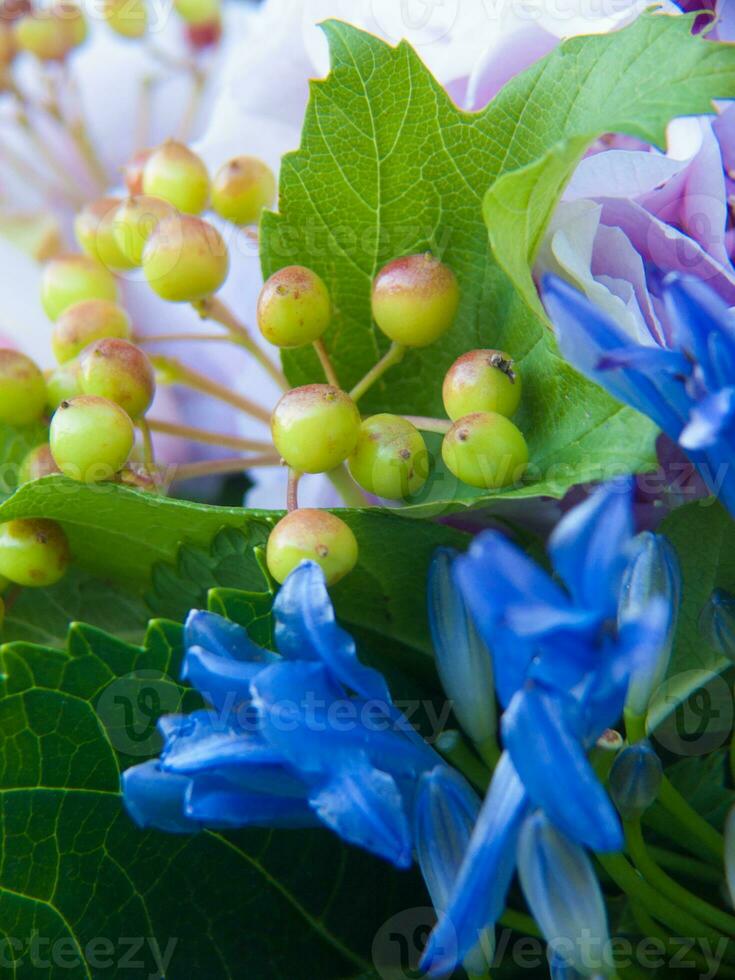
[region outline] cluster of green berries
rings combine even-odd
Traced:
[[[327,473],[346,463],[355,482],[372,496],[402,501],[420,491],[430,474],[431,456],[419,426],[406,417],[384,413],[362,419],[354,398],[333,384],[312,384],[288,391],[276,405],[271,418],[272,439],[279,454],[294,473]],[[458,480],[477,488],[498,489],[519,481],[528,464],[528,449],[522,433],[510,419],[520,405],[522,385],[518,371],[509,355],[495,350],[474,350],[457,359],[444,379],[443,401],[449,420],[441,449],[445,465]],[[459,307],[459,287],[452,269],[432,255],[426,253],[397,259],[380,270],[372,287],[372,316],[377,327],[399,348],[423,348],[435,342],[452,326]],[[331,322],[332,306],[326,284],[313,270],[292,265],[274,274],[264,285],[258,304],[257,319],[262,336],[280,348],[292,348],[319,341]],[[275,527],[269,542],[267,555],[270,571],[279,582],[304,558],[319,562],[331,583],[349,573],[357,559],[357,547],[350,529],[335,516],[297,508]]]

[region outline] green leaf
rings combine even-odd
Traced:
[[[705,758],[699,756],[682,759],[667,769],[666,773],[671,782],[698,814],[718,829],[722,830],[728,813],[735,802],[735,790],[726,786],[728,753],[724,750],[709,753]]]
[[[213,833],[182,837],[138,830],[124,811],[119,793],[120,771],[158,751],[155,721],[160,713],[192,709],[192,695],[176,684],[181,654],[181,626],[161,620],[150,624],[144,647],[132,647],[91,627],[72,625],[65,652],[17,642],[0,647],[0,816],[3,844],[0,854],[0,933],[15,940],[8,948],[20,961],[14,975],[53,978],[61,972],[58,957],[63,957],[64,975],[70,978],[156,976],[185,980],[195,975],[215,980],[245,977],[339,980],[374,976],[370,950],[376,931],[392,914],[427,903],[417,872],[401,873],[357,849],[345,847],[327,831]],[[267,597],[242,595],[238,604],[262,621]]]
[[[332,74],[313,84],[300,149],[283,160],[278,213],[264,215],[261,239],[265,275],[293,262],[308,265],[325,277],[337,308],[326,342],[342,384],[354,385],[387,348],[387,341],[373,325],[370,310],[371,281],[381,265],[397,256],[431,248],[457,272],[463,294],[456,326],[433,347],[409,353],[401,365],[391,370],[363,401],[366,410],[432,415],[442,414],[441,378],[457,356],[480,345],[507,349],[519,362],[524,381],[524,403],[517,420],[528,439],[532,463],[526,485],[492,494],[459,486],[439,460],[425,492],[408,511],[421,516],[508,497],[543,495],[559,497],[577,482],[653,467],[655,427],[574,373],[560,358],[537,302],[528,303],[528,259],[568,173],[567,146],[578,155],[586,141],[599,131],[623,131],[660,144],[671,116],[711,111],[712,98],[735,96],[735,61],[730,47],[691,36],[691,18],[646,14],[619,33],[572,39],[512,82],[479,115],[460,112],[406,43],[395,48],[337,21],[325,25],[332,52]],[[510,265],[514,283],[492,253],[481,207],[485,193],[502,176],[535,163],[541,182],[537,192],[503,184],[503,198],[511,213],[506,226],[516,228],[525,216],[521,190],[529,198],[533,228],[516,239],[503,227],[497,231],[498,258]],[[294,385],[323,379],[316,357],[307,349],[286,353],[283,364]],[[566,142],[557,168],[546,173],[539,163],[561,140]]]
[[[144,596],[152,613],[181,619],[190,608],[203,605],[210,588],[263,589],[265,580],[254,549],[262,547],[279,513],[207,506],[153,495],[114,484],[85,485],[54,476],[25,485],[0,507],[0,521],[27,517],[56,519],[68,534],[76,566],[132,596]],[[427,568],[434,550],[441,545],[463,549],[467,536],[448,527],[410,520],[387,511],[339,511],[352,527],[360,545],[360,559],[355,570],[332,590],[337,613],[346,624],[369,633],[377,647],[387,639],[399,642],[425,660],[431,649],[426,616],[425,587]],[[46,590],[38,590],[39,604],[48,600]],[[111,624],[94,620],[109,629]]]
[[[735,523],[723,507],[711,501],[689,504],[674,511],[662,524],[660,531],[668,537],[676,549],[683,575],[682,600],[675,643],[667,679],[655,696],[649,709],[648,728],[654,729],[681,703],[732,664],[709,645],[699,623],[701,614],[713,591],[718,588],[735,592]]]
[[[48,428],[40,423],[21,427],[14,427],[4,424],[0,424],[0,502],[15,491],[18,485],[18,474],[19,468],[25,457],[31,450],[47,441]]]

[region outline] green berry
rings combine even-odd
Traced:
[[[330,296],[325,283],[314,271],[301,266],[289,266],[273,274],[263,286],[257,305],[257,322],[263,337],[271,343],[282,348],[303,346],[310,343],[322,336],[330,324],[332,312]]]
[[[86,255],[67,255],[50,261],[46,266],[42,275],[41,298],[43,307],[48,317],[54,321],[70,306],[82,300],[95,298],[118,302],[118,287],[113,276],[102,264]]]
[[[149,284],[157,294],[166,300],[174,302],[191,302],[205,298],[217,291],[226,279],[229,267],[229,260],[227,248],[219,232],[207,221],[188,215],[176,215],[162,220],[149,238],[143,253],[143,270]]]
[[[75,236],[80,247],[85,254],[112,270],[126,270],[134,267],[133,263],[129,262],[120,250],[114,237],[114,220],[121,202],[119,198],[104,197],[89,203],[78,212],[74,222]]]
[[[380,414],[363,421],[357,446],[349,460],[349,469],[356,482],[365,490],[379,497],[394,500],[404,499],[420,490],[428,477],[429,467],[429,455],[422,434],[408,421],[398,416],[387,414]]]
[[[42,372],[30,358],[18,351],[0,348],[0,422],[12,425],[25,425],[39,420],[45,412],[47,396],[45,379]]]
[[[18,50],[32,54],[42,62],[63,61],[77,44],[77,31],[70,20],[66,21],[58,12],[48,10],[26,14],[14,23],[14,40]]]
[[[314,509],[299,509],[285,516],[272,531],[268,540],[266,556],[269,571],[277,582],[283,583],[289,574],[304,560],[315,561],[323,570],[328,585],[333,585],[350,572],[355,566],[358,556],[358,545],[352,530],[340,519],[328,512]]]
[[[70,551],[66,535],[56,522],[44,519],[19,519],[0,524],[0,575],[19,585],[34,587],[46,587],[54,584],[62,578],[70,562]]]
[[[237,225],[257,224],[263,210],[273,204],[276,192],[276,179],[271,169],[260,159],[249,156],[239,156],[224,164],[215,175],[211,191],[212,207],[220,216]]]
[[[495,412],[510,418],[519,407],[522,391],[521,377],[508,354],[496,350],[482,349],[471,351],[458,358],[445,376],[443,387],[443,402],[448,415],[453,421],[476,412]]]
[[[136,152],[123,169],[124,182],[130,196],[139,196],[143,194],[143,171],[146,163],[153,151],[150,149],[143,149]]]
[[[355,404],[349,396],[338,388],[322,384],[314,384],[291,390],[282,397],[272,414],[271,427],[274,445],[286,463],[298,472],[317,473],[326,472],[336,468],[355,450],[360,432],[360,416]]]
[[[120,36],[130,39],[137,39],[146,34],[148,23],[148,15],[145,0],[105,0],[103,7],[103,16],[110,28]]]
[[[131,266],[138,267],[142,264],[143,254],[146,243],[161,220],[176,214],[175,208],[163,199],[140,194],[123,201],[117,210],[113,224],[115,242],[119,250]]]
[[[486,489],[499,489],[514,484],[520,480],[528,465],[528,447],[520,430],[507,417],[494,413],[474,413],[456,421],[445,437],[442,446],[442,456],[446,466],[459,480],[471,486]]]
[[[409,347],[424,347],[434,342],[452,326],[459,304],[459,287],[453,271],[429,252],[394,260],[381,270],[374,281],[372,293],[372,310],[374,319],[380,329],[394,342]]]
[[[210,24],[219,20],[221,13],[221,5],[220,0],[174,0],[174,7],[183,20],[192,25]]]
[[[61,403],[51,422],[49,438],[52,455],[59,469],[67,476],[78,481],[90,483],[109,479],[121,470],[131,454],[135,439],[135,433],[132,421],[123,409],[113,402],[101,397],[84,395]]]
[[[93,395],[115,402],[133,419],[139,418],[148,410],[155,394],[155,378],[153,368],[146,354],[127,340],[116,338],[107,338],[93,342],[79,357],[79,382],[84,395]]]
[[[73,359],[92,342],[109,337],[128,339],[132,333],[130,318],[124,309],[118,305],[107,300],[90,299],[82,301],[67,308],[57,321],[52,332],[52,348],[58,363],[64,363]]]
[[[19,483],[23,484],[53,474],[60,472],[51,454],[50,447],[46,442],[28,453],[21,464],[19,472]]]
[[[205,209],[209,201],[210,183],[208,171],[202,160],[184,144],[173,140],[168,140],[150,154],[143,168],[143,191],[145,195],[162,198],[184,213],[198,214]]]
[[[77,359],[66,362],[48,373],[46,378],[47,396],[47,406],[53,413],[63,401],[67,401],[82,394],[80,383]]]

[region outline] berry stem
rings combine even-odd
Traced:
[[[369,505],[369,501],[361,489],[354,481],[350,475],[346,467],[343,465],[333,470],[328,472],[327,476],[342,498],[346,506],[356,508],[363,508],[367,505]]]
[[[272,445],[264,441],[246,439],[205,430],[199,428],[180,425],[159,420],[149,419],[147,423],[150,430],[158,433],[182,438],[190,441],[243,451],[268,452],[272,451]]]
[[[298,487],[302,474],[290,467],[289,472],[287,491],[287,511],[292,512],[299,508],[298,499]]]
[[[80,153],[92,174],[99,183],[101,188],[106,188],[108,184],[107,174],[90,137],[83,114],[82,103],[76,79],[65,63],[62,67],[63,75],[61,80],[73,102],[74,118],[68,120],[61,119],[70,133]]]
[[[190,69],[191,79],[191,88],[186,106],[178,127],[178,133],[177,138],[185,143],[190,135],[200,109],[206,81],[206,76],[196,64],[192,64]]]
[[[339,388],[341,387],[330,358],[323,341],[320,337],[313,342],[313,347],[320,361],[322,367],[324,371],[327,382],[334,387]]]
[[[724,853],[724,840],[721,834],[705,820],[697,812],[664,775],[659,792],[659,803],[686,828],[691,836],[695,837],[718,861],[722,860]]]
[[[141,436],[143,445],[144,463],[147,471],[152,474],[155,468],[155,454],[151,432],[152,430],[149,422],[145,418],[140,418],[137,423]]]
[[[449,420],[418,416],[402,416],[408,421],[414,425],[418,430],[446,434],[452,427],[453,423]]]
[[[228,334],[216,334],[189,332],[167,334],[136,336],[133,341],[139,346],[150,344],[154,344],[172,342],[221,342],[232,343],[232,337]]]
[[[150,360],[160,375],[158,381],[164,384],[180,384],[209,395],[235,407],[252,417],[270,425],[270,414],[258,404],[243,396],[236,394],[225,387],[202,374],[188,367],[176,359],[160,355],[151,355]]]
[[[248,329],[232,312],[223,302],[213,295],[203,300],[197,301],[193,305],[202,318],[216,322],[227,328],[233,340],[247,350],[269,374],[282,390],[287,391],[291,388],[282,372],[258,346],[253,339]]]
[[[274,454],[265,454],[257,456],[228,458],[214,461],[207,460],[199,462],[175,465],[168,467],[164,475],[167,483],[214,475],[225,475],[243,472],[250,469],[262,467],[278,466],[280,462],[279,458]]]
[[[356,402],[378,381],[387,370],[401,362],[406,352],[407,348],[400,344],[393,342],[387,352],[350,392],[351,399]]]

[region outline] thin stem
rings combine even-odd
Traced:
[[[231,336],[228,334],[220,334],[185,332],[179,333],[135,336],[134,341],[137,345],[142,346],[148,344],[154,344],[172,342],[200,342],[204,341],[233,343]]]
[[[658,925],[645,909],[639,903],[632,901],[630,905],[633,917],[643,937],[657,939],[666,950],[670,946],[672,937]],[[695,950],[690,950],[689,954],[703,974],[711,973],[711,964]],[[725,978],[735,977],[735,971],[728,967],[721,964],[718,968],[718,976]],[[676,942],[675,950],[681,949],[681,944]]]
[[[353,480],[346,467],[343,465],[327,473],[328,478],[340,495],[347,507],[358,508],[363,508],[369,505],[369,501],[361,489]]]
[[[267,372],[284,392],[290,389],[290,385],[280,369],[260,348],[253,339],[248,329],[221,300],[216,297],[212,296],[192,304],[202,318],[216,322],[227,328],[234,340],[248,351]]]
[[[646,727],[646,716],[634,714],[626,710],[624,715],[627,740],[631,744],[639,742],[645,739],[647,734]]]
[[[453,423],[449,420],[438,419],[420,416],[404,416],[405,419],[413,424],[418,429],[424,431],[446,434],[451,428]]]
[[[398,364],[404,358],[407,348],[394,342],[385,354],[351,391],[350,395],[353,400],[357,401],[366,394],[369,389],[381,378],[383,374],[393,366]]]
[[[287,490],[287,508],[288,512],[292,512],[298,509],[298,487],[302,474],[290,467],[289,472]]]
[[[661,893],[683,908],[690,910],[700,918],[724,933],[735,935],[735,917],[711,905],[680,885],[666,874],[654,861],[648,851],[641,829],[639,820],[626,822],[626,838],[629,852],[635,864],[647,880]]]
[[[200,443],[214,445],[246,452],[251,451],[267,453],[273,451],[272,445],[266,441],[247,439],[223,434],[202,429],[154,419],[150,419],[146,421],[151,431]]]
[[[260,456],[234,458],[212,461],[204,461],[192,463],[175,465],[167,468],[165,475],[167,483],[214,475],[223,475],[243,472],[254,468],[276,466],[280,464],[277,456],[269,454]]]
[[[494,735],[490,735],[484,742],[480,743],[475,742],[475,747],[478,753],[490,771],[494,771],[500,759],[501,752],[496,739]]]
[[[696,879],[714,885],[719,885],[723,879],[722,873],[712,865],[669,850],[664,848],[648,845],[648,851],[652,858],[660,865],[690,878]]]
[[[715,861],[709,849],[703,846],[698,838],[692,836],[682,824],[657,802],[643,815],[643,823],[661,835],[689,852],[702,862],[708,862],[711,867],[721,866],[721,862]]]
[[[340,384],[328,353],[324,344],[323,340],[320,338],[313,342],[313,347],[319,359],[328,383],[334,387],[339,388]]]
[[[89,135],[83,113],[82,104],[76,79],[66,65],[62,65],[62,76],[61,81],[65,86],[74,103],[74,118],[67,120],[59,112],[59,122],[64,126],[71,136],[80,154],[93,176],[103,189],[109,184],[107,174]]]
[[[188,367],[176,359],[154,354],[149,357],[154,367],[163,375],[159,380],[163,383],[180,384],[210,395],[242,411],[248,415],[270,425],[270,413],[254,402],[243,396],[236,394],[220,384]]]
[[[142,437],[144,460],[144,464],[149,473],[153,473],[155,466],[155,453],[151,433],[152,429],[150,424],[145,418],[140,418],[137,424]]]
[[[183,141],[187,140],[190,136],[200,108],[207,78],[197,65],[191,68],[192,85],[188,100],[178,128],[178,138]]]
[[[661,784],[658,799],[661,805],[681,823],[692,835],[696,837],[709,852],[720,861],[724,859],[724,840],[721,834],[702,818],[675,788],[665,775]]]
[[[151,125],[151,108],[153,92],[158,80],[154,74],[149,73],[141,78],[134,132],[134,146],[137,151],[147,147]]]

